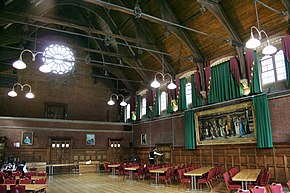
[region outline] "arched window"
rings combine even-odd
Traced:
[[[189,107],[192,103],[192,89],[191,84],[189,81],[186,85],[186,97],[187,107]]]
[[[160,99],[160,110],[161,112],[166,110],[167,108],[167,94],[164,90],[161,94]]]
[[[125,106],[125,114],[124,112],[125,117],[125,121],[126,123],[129,118],[130,120],[130,104],[127,104],[126,108]]]
[[[280,81],[286,79],[286,75],[285,64],[284,55],[282,50],[280,50],[274,55],[267,55],[261,58],[261,71],[262,83],[263,85]]]
[[[144,116],[146,115],[146,98],[143,98],[142,100],[142,104],[141,115]]]

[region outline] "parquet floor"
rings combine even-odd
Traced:
[[[142,180],[138,181],[131,181],[127,179],[123,180],[123,177],[117,177],[113,178],[107,174],[101,173],[88,173],[80,175],[69,174],[55,175],[49,178],[47,193],[179,193],[194,192],[188,189],[179,188],[179,183],[174,183],[173,185],[163,186],[153,186],[149,184],[147,180],[143,181]],[[215,187],[211,193],[226,193],[226,188],[223,182],[215,185]],[[210,192],[206,187],[204,191],[197,191],[200,193],[206,193]]]

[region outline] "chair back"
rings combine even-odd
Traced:
[[[261,186],[255,186],[252,190],[253,193],[267,193],[266,188]]]
[[[25,193],[25,186],[17,185],[12,185],[11,187],[10,185],[11,193]]]
[[[19,180],[19,184],[31,184],[31,179],[27,178],[23,178]]]
[[[45,172],[37,172],[37,174],[35,175],[40,176],[47,176],[47,173]]]
[[[183,179],[183,174],[182,169],[178,169],[180,170],[177,170],[179,177],[180,181],[184,180]]]
[[[43,179],[37,179],[33,182],[36,184],[46,184],[47,183],[47,179],[45,178],[41,178]]]
[[[228,186],[230,182],[230,177],[228,172],[225,172],[223,175],[225,183],[226,183],[226,187],[228,188],[230,186]]]
[[[287,186],[290,193],[290,179],[287,183]]]
[[[272,193],[284,193],[282,185],[279,183],[273,183],[270,185],[270,189]]]
[[[6,185],[0,185],[0,193],[6,193]]]
[[[4,179],[4,184],[16,184],[16,180],[15,179],[7,178],[8,179]]]

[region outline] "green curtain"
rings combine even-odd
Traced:
[[[250,93],[252,94],[256,94],[261,93],[260,81],[258,68],[259,63],[256,51],[254,53],[254,65],[253,69],[254,67],[253,75],[252,79],[250,83]]]
[[[181,80],[180,78],[180,85],[178,101],[178,110],[185,110],[187,109],[186,94],[186,78],[182,78]]]
[[[264,94],[255,96],[253,96],[253,100],[256,123],[257,143],[257,147],[260,148],[271,148],[273,147],[272,136],[272,130],[270,120],[270,116],[268,102],[267,96],[264,92]]]
[[[286,73],[286,77],[287,85],[290,86],[290,61],[288,61],[286,55],[283,57],[285,57],[285,61]]]
[[[241,88],[240,90],[240,85],[236,84],[236,82],[232,73],[231,72],[230,67],[230,63],[231,62],[227,61],[223,63],[216,66],[212,67],[211,71],[211,75],[210,88],[208,99],[208,103],[215,103],[229,100],[241,97],[242,95]]]
[[[184,113],[184,117],[185,135],[185,148],[188,149],[196,149],[195,132],[194,116],[194,112],[192,111],[187,111]]]
[[[159,106],[160,100],[160,95],[158,87],[156,90],[155,98],[154,113],[155,118],[156,117],[160,115],[160,106],[159,108],[160,104]]]
[[[167,100],[167,112],[169,113],[173,113],[173,107],[171,103],[171,98],[169,94],[168,92],[168,94],[167,97],[168,95]]]
[[[192,96],[192,108],[198,107],[202,106],[202,100],[201,96],[197,93],[196,87],[194,81],[194,74],[191,75],[191,80]]]
[[[136,118],[137,120],[141,120],[141,104],[142,106],[141,101],[141,97],[139,94],[137,97],[137,107]]]

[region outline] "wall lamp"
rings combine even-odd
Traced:
[[[164,74],[163,74],[159,72],[158,71],[155,75],[154,81],[151,83],[151,87],[156,88],[160,87],[160,83],[157,81],[157,76],[159,73],[162,77],[162,81],[164,81],[165,77],[165,76],[169,76],[170,78],[170,82],[167,87],[168,89],[172,89],[171,90],[176,88],[176,86],[173,82],[172,80],[172,76],[169,74],[168,73]]]
[[[8,93],[8,96],[12,97],[16,97],[17,95],[16,91],[15,93],[15,88],[18,84],[21,88],[21,91],[23,91],[24,87],[27,87],[25,86],[29,87],[29,91],[26,95],[26,98],[31,99],[35,97],[33,93],[31,91],[31,86],[29,84],[25,84],[23,85],[19,83],[15,83],[13,86],[12,90]]]
[[[25,69],[27,65],[24,62],[22,57],[23,53],[28,52],[32,55],[32,61],[35,61],[36,56],[39,54],[43,54],[43,52],[39,52],[33,53],[31,50],[25,49],[20,53],[19,59],[13,63],[13,67],[17,69]],[[42,64],[44,65],[40,66],[39,70],[44,73],[46,73],[51,72],[51,68],[46,64]]]
[[[118,94],[111,94],[110,99],[107,103],[109,105],[113,105],[116,103],[112,100],[114,95],[115,96],[117,101],[121,95],[122,99],[123,98],[122,102],[119,104],[124,107],[125,106],[127,106],[127,104],[124,100],[124,96],[121,94],[116,95]]]
[[[267,46],[263,48],[262,53],[265,55],[269,55],[274,54],[277,50],[277,48],[271,45],[269,40],[268,36],[264,30],[260,30],[260,31],[254,26],[252,26],[251,29],[251,38],[247,41],[245,46],[250,49],[254,49],[261,45],[262,34],[263,32],[267,39]],[[258,38],[255,38],[253,33],[253,29],[255,29],[256,30],[258,34]]]

